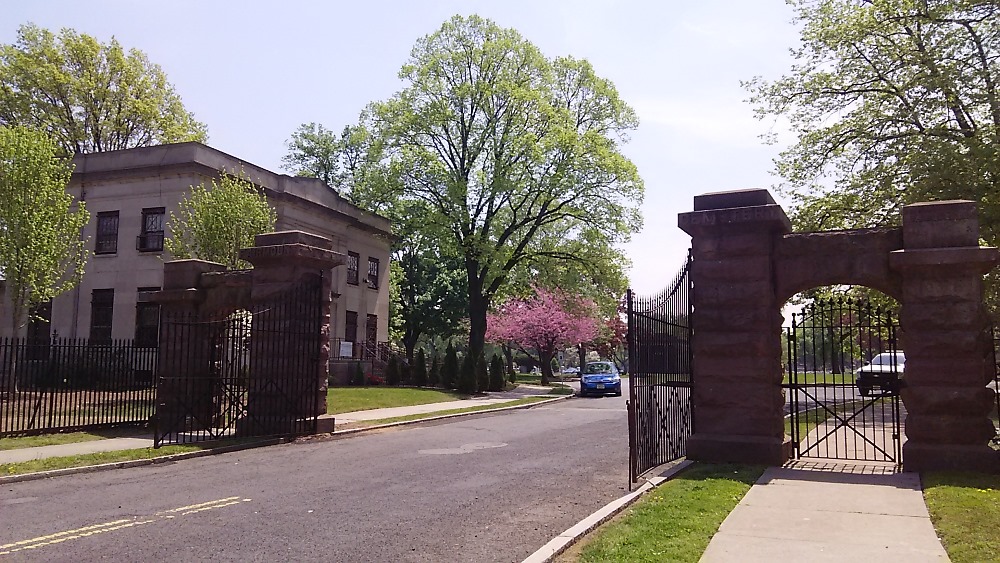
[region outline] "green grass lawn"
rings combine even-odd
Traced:
[[[646,495],[624,513],[596,531],[558,560],[590,562],[629,562],[698,561],[719,526],[763,472],[764,467],[727,464],[697,464],[673,479],[661,485]]]
[[[335,414],[381,408],[407,406],[459,400],[467,397],[458,393],[432,389],[374,386],[376,387],[332,387],[328,389],[327,402],[328,413]]]
[[[839,374],[829,374],[809,372],[801,372],[797,374],[799,384],[806,384],[810,385],[815,384],[822,385],[845,384],[852,385],[856,383],[856,379],[855,374],[851,373]],[[784,375],[782,383],[787,385],[791,383],[790,378],[790,374],[786,371]]]
[[[118,428],[106,430],[57,433],[31,436],[24,436],[0,438],[0,451],[33,447],[66,444],[100,440],[109,438],[138,435],[149,432],[140,428],[130,427],[128,428]]]
[[[1000,561],[1000,542],[997,538],[997,532],[1000,528],[1000,475],[989,475],[970,473],[932,472],[922,475],[925,499],[933,524],[953,563]]]
[[[374,420],[354,422],[340,425],[336,425],[336,430],[343,430],[373,426],[378,425],[417,420],[447,415],[492,410],[534,403],[542,401],[549,400],[547,397],[528,397],[498,404],[444,410],[440,411],[395,417]]]

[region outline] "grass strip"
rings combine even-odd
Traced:
[[[627,511],[593,533],[583,543],[569,552],[567,561],[598,562],[629,562],[698,561],[721,524],[763,472],[764,467],[729,464],[697,464],[673,479],[661,485],[643,497]]]
[[[374,386],[372,387],[341,387],[329,388],[327,397],[328,413],[335,414],[373,409],[416,405],[459,400],[467,397],[458,393],[432,389],[397,387]]]
[[[1000,475],[948,472],[930,472],[922,475],[925,500],[934,526],[951,560],[956,563],[991,561],[1000,561],[1000,544],[997,540],[997,531],[1000,527]]]
[[[116,435],[105,432],[98,433],[94,432],[68,432],[64,433],[59,433],[29,436],[24,436],[0,438],[0,451],[45,446],[77,443],[100,440],[115,436]],[[136,435],[136,430],[132,429],[131,434],[127,434],[123,432],[119,435]]]
[[[473,412],[492,410],[535,403],[548,400],[548,397],[529,397],[492,405],[484,405],[471,407],[451,409],[447,410],[388,418],[355,422],[335,425],[337,430],[343,430],[368,427],[378,425],[418,420],[440,416]]]
[[[170,455],[207,449],[221,445],[218,443],[209,444],[164,446],[158,449],[150,448],[143,448],[94,453],[71,456],[47,458],[7,464],[0,464],[0,476],[16,475],[30,473],[119,462],[149,459]]]

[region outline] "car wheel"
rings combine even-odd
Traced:
[[[871,388],[865,387],[859,387],[859,392],[861,396],[868,396],[871,392]]]
[[[619,391],[615,392],[615,396],[622,396],[622,394],[621,390],[617,390]]]

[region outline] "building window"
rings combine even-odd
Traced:
[[[369,314],[366,320],[366,340],[370,346],[376,344],[377,338],[377,325],[378,319],[377,315]]]
[[[359,281],[359,270],[360,254],[353,252],[348,252],[347,263],[347,284],[358,285]]]
[[[370,257],[368,259],[368,286],[372,289],[378,289],[379,285],[379,259]]]
[[[345,327],[344,340],[350,342],[355,342],[357,337],[358,321],[358,316],[357,312],[351,311],[346,311],[345,320]]]
[[[142,218],[141,233],[137,238],[137,250],[145,252],[152,251],[163,251],[164,227],[164,218],[165,210],[161,206],[160,208],[150,208],[142,210]]]
[[[92,293],[90,333],[90,339],[92,343],[107,343],[111,341],[112,325],[113,319],[114,289],[95,289]]]
[[[141,347],[158,347],[158,335],[160,304],[149,302],[137,302],[136,307],[135,345]],[[147,292],[158,291],[160,287],[139,287],[138,292]]]
[[[112,211],[108,212],[99,212],[97,216],[97,235],[95,245],[95,254],[112,254],[117,252],[119,217],[119,211]]]

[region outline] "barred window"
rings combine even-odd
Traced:
[[[348,252],[347,263],[347,283],[353,285],[358,285],[359,281],[359,270],[360,254],[353,252]]]
[[[158,336],[160,304],[151,302],[136,302],[136,314],[135,345],[143,347],[158,347]],[[160,287],[139,287],[138,292],[147,292],[158,291]]]
[[[379,259],[370,257],[368,259],[368,284],[371,289],[378,289],[379,285]]]
[[[148,208],[142,210],[142,218],[141,233],[137,240],[137,250],[142,251],[163,251],[164,225],[164,219],[165,209],[161,207],[159,208]]]
[[[90,340],[94,343],[111,342],[112,326],[114,313],[113,309],[114,303],[114,289],[94,289],[92,293],[90,330]]]
[[[358,320],[358,313],[354,311],[346,311],[345,322],[345,329],[344,340],[350,342],[355,342],[357,338]]]
[[[95,241],[95,254],[112,254],[117,252],[119,217],[119,211],[112,211],[108,212],[99,212],[97,216],[97,235]]]

